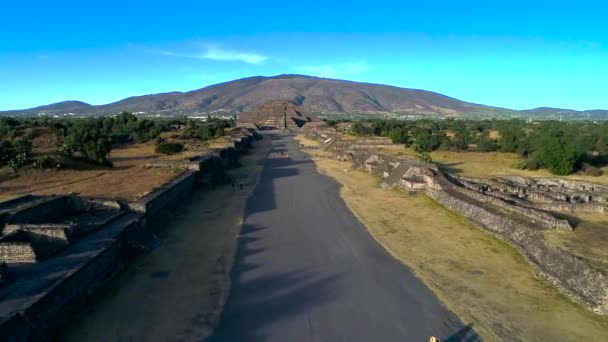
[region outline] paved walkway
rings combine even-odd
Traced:
[[[273,151],[265,162],[260,181],[247,204],[244,224],[239,239],[238,252],[232,273],[232,288],[219,325],[210,341],[393,341],[427,341],[432,334],[446,340],[460,340],[471,332],[455,315],[445,309],[429,289],[418,280],[410,271],[391,256],[369,235],[340,198],[338,183],[317,172],[311,159],[301,151],[291,137],[278,133],[269,133],[266,138],[272,137]]]

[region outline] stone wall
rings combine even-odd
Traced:
[[[608,314],[608,280],[602,272],[594,269],[584,262],[546,243],[541,232],[526,226],[522,223],[484,209],[480,203],[472,203],[449,191],[435,191],[431,190],[426,193],[445,207],[462,215],[478,226],[491,233],[515,247],[530,263],[537,271],[563,292],[576,301],[581,303],[596,313],[603,314]]]
[[[608,206],[592,203],[563,203],[559,202],[557,203],[534,203],[529,206],[542,210],[556,211],[567,212],[580,212],[597,213],[605,215],[608,215]]]
[[[483,203],[490,204],[498,208],[515,213],[526,219],[532,227],[540,229],[558,229],[573,230],[573,228],[567,220],[559,219],[547,213],[520,206],[512,205],[503,200],[496,197],[485,195],[481,193],[457,186],[451,187],[452,191],[456,191],[466,196],[477,200]]]
[[[152,215],[159,212],[175,203],[180,199],[189,194],[193,190],[197,173],[193,171],[187,171],[175,179],[165,184],[153,192],[134,202],[128,204],[129,209],[136,212],[148,215]]]
[[[39,334],[43,336],[52,336],[58,327],[65,326],[76,309],[85,304],[89,296],[101,288],[122,269],[127,257],[127,247],[125,239],[118,237],[106,248],[102,250],[96,256],[65,279],[52,288],[40,299],[21,313],[30,324],[34,326]],[[132,226],[138,223],[133,221],[129,226],[124,227],[123,231],[127,231]]]

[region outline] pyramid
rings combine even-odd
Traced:
[[[288,100],[271,100],[260,105],[249,111],[240,114],[237,122],[239,126],[249,126],[254,125],[263,129],[285,129],[294,130],[299,128],[309,122],[318,122],[321,120],[311,113],[302,106],[300,106]]]

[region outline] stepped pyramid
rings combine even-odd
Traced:
[[[246,126],[255,125],[260,128],[273,129],[284,129],[295,130],[301,127],[308,122],[320,122],[319,118],[308,111],[303,107],[296,104],[288,100],[272,100],[256,107],[250,111],[241,113],[238,119],[238,126]]]

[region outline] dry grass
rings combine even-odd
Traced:
[[[154,152],[154,143],[124,146],[113,150],[108,158],[115,164],[113,168],[91,167],[87,169],[74,170],[70,169],[60,170],[40,170],[29,167],[21,170],[16,174],[6,167],[0,169],[0,200],[5,200],[27,194],[56,194],[77,193],[84,196],[118,199],[134,200],[152,191],[176,176],[176,172],[168,169],[147,169],[144,164],[151,159],[159,158],[161,156]]]
[[[550,231],[545,234],[547,241],[563,249],[576,256],[585,260],[596,267],[602,269],[608,273],[608,216],[594,213],[578,213],[574,214],[569,214],[569,220],[577,222],[574,231]]]
[[[305,136],[301,135],[297,135],[295,138],[295,140],[299,142],[299,144],[300,144],[306,147],[313,148],[317,148],[321,146],[320,142],[317,141],[312,139],[306,138]]]
[[[445,304],[467,323],[474,323],[474,327],[486,340],[537,341],[592,341],[608,335],[608,318],[596,315],[571,302],[545,281],[536,277],[533,270],[513,248],[469,224],[465,219],[448,211],[425,196],[411,196],[401,192],[379,189],[377,179],[361,171],[344,172],[350,167],[349,163],[326,159],[314,158],[319,170],[342,184],[341,194],[348,205],[377,240],[397,258],[409,266],[438,296]]]

